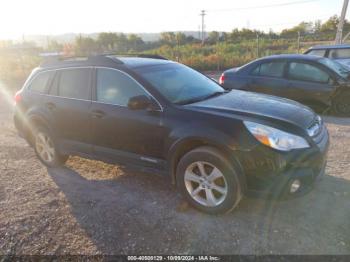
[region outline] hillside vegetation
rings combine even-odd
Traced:
[[[39,65],[43,58],[39,54],[46,53],[60,53],[64,56],[84,56],[103,53],[130,54],[137,53],[158,54],[185,64],[202,71],[211,70],[221,70],[242,65],[259,57],[275,54],[302,52],[314,44],[330,44],[335,36],[336,28],[339,20],[336,15],[325,22],[303,22],[296,26],[285,30],[278,34],[271,31],[267,33],[258,30],[242,29],[235,29],[228,33],[222,33],[214,31],[207,33],[204,44],[198,39],[180,32],[165,32],[161,33],[159,41],[153,42],[144,42],[138,35],[132,34],[127,35],[123,34],[102,32],[95,38],[79,36],[71,43],[60,43],[52,39],[47,41],[46,47],[39,47],[33,42],[15,43],[11,41],[0,41],[0,80],[11,88],[19,88],[33,68]],[[345,34],[350,31],[350,23],[346,21],[344,30]]]

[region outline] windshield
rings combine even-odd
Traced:
[[[224,93],[225,91],[222,87],[210,79],[196,71],[186,66],[172,62],[171,64],[141,68],[135,70],[148,81],[169,101],[176,104],[187,104],[199,101]]]
[[[327,58],[323,58],[319,60],[319,62],[326,66],[335,72],[339,75],[344,78],[348,78],[349,74],[350,68],[346,67],[346,66],[339,63],[333,60]]]

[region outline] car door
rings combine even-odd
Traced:
[[[334,90],[332,77],[329,72],[320,67],[315,64],[301,61],[296,61],[288,63],[287,78],[288,76],[288,98],[310,105],[316,105],[320,104],[329,105],[331,95]]]
[[[60,141],[59,145],[63,151],[77,153],[92,153],[91,140],[91,121],[89,111],[91,106],[92,68],[69,68],[57,70],[48,95],[45,103],[47,108],[51,113],[51,120],[53,124],[55,133],[56,133]]]
[[[284,79],[285,69],[286,62],[282,60],[283,61],[274,61],[264,62],[253,68],[250,74],[247,91],[250,91],[272,95],[284,97],[285,95],[285,90],[287,83],[286,79]]]
[[[94,99],[91,109],[94,150],[97,156],[120,163],[133,164],[154,167],[159,167],[164,163],[162,159],[163,158],[164,138],[162,123],[162,108],[146,90],[135,80],[131,76],[120,70],[108,68],[96,68],[95,73],[95,84]],[[155,102],[157,109],[153,110],[132,110],[128,108],[128,103],[130,98],[142,95],[149,97]]]

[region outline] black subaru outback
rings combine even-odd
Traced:
[[[64,164],[70,154],[133,167],[147,173],[156,173],[170,176],[172,183],[176,184],[190,204],[203,211],[210,213],[221,213],[234,209],[245,194],[251,193],[280,197],[301,195],[309,190],[317,179],[324,174],[327,152],[329,143],[328,132],[320,117],[307,107],[286,99],[237,90],[226,91],[211,79],[188,67],[156,56],[148,57],[93,56],[85,59],[58,60],[45,63],[33,71],[21,90],[15,96],[16,105],[15,124],[20,133],[33,147],[38,157],[45,166],[52,167]]]

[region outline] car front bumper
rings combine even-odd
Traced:
[[[325,126],[321,137],[316,139],[316,143],[310,148],[303,150],[296,150],[292,152],[285,153],[270,149],[264,146],[259,146],[251,152],[245,154],[242,159],[243,167],[245,171],[247,179],[247,195],[252,196],[259,196],[275,198],[291,198],[303,195],[311,190],[316,182],[321,180],[325,174],[325,170],[327,161],[327,155],[329,147],[329,135]],[[301,186],[295,192],[291,192],[292,183],[297,181]]]

